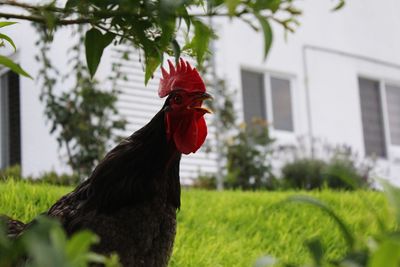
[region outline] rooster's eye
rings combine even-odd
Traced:
[[[177,94],[177,95],[174,96],[173,99],[176,104],[181,104],[182,102],[182,96]]]

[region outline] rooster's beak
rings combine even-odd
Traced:
[[[205,100],[213,100],[213,97],[209,94],[205,92],[203,92],[198,94],[193,98],[192,105],[189,106],[189,108],[204,113],[213,113],[211,110],[205,107],[202,107],[202,102]]]

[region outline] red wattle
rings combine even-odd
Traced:
[[[204,117],[202,115],[198,117],[196,115],[192,116],[188,116],[187,118],[181,119],[179,124],[174,130],[173,136],[175,144],[177,148],[180,152],[184,154],[195,153],[201,146],[204,142],[207,135],[207,128]]]

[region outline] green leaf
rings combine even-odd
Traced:
[[[253,9],[256,11],[266,10],[266,9],[270,10],[274,13],[278,10],[281,4],[282,0],[256,0],[253,6]]]
[[[32,79],[32,77],[24,70],[17,64],[10,59],[4,56],[0,55],[0,65],[2,65],[8,68],[16,73]]]
[[[368,267],[398,267],[400,264],[400,243],[392,240],[386,240],[381,244],[380,244],[376,251],[372,254],[371,259],[368,264]]]
[[[82,231],[73,235],[69,241],[68,242],[66,248],[66,252],[69,259],[76,260],[83,255],[87,255],[86,254],[89,250],[91,245],[99,242],[99,238],[96,235],[89,231]]]
[[[271,47],[273,37],[272,32],[272,30],[269,23],[266,18],[261,15],[258,13],[255,14],[255,15],[259,22],[263,30],[264,44],[264,60],[266,59],[268,54]]]
[[[173,39],[171,43],[172,48],[174,53],[176,63],[177,62],[179,62],[180,55],[181,53],[181,49],[179,44],[176,39]]]
[[[344,7],[345,3],[345,0],[340,0],[338,4],[332,9],[332,11],[336,11]]]
[[[235,15],[236,9],[239,4],[240,4],[240,0],[225,0],[225,3],[228,9],[228,13],[231,17]]]
[[[160,64],[161,63],[159,57],[155,56],[157,57],[148,56],[150,57],[146,57],[145,77],[145,84],[146,86],[148,82],[152,76],[154,72]]]
[[[326,213],[336,222],[344,237],[346,241],[349,248],[353,248],[354,244],[355,243],[354,238],[346,224],[338,217],[334,211],[325,204],[322,202],[316,199],[306,196],[292,196],[287,199],[287,201],[298,202],[306,203],[319,208]]]
[[[78,6],[81,1],[77,0],[68,0],[65,5],[65,8],[68,9],[72,9],[77,6]]]
[[[10,43],[11,45],[14,49],[14,51],[16,51],[16,47],[12,39],[8,36],[4,34],[1,34],[0,32],[0,39],[3,39]]]
[[[196,55],[198,64],[200,65],[203,61],[205,53],[208,51],[209,44],[211,37],[212,39],[213,34],[212,30],[206,25],[202,22],[198,20],[192,22],[195,28],[194,35],[194,36],[191,43],[191,47],[194,51]]]
[[[10,22],[6,21],[4,22],[0,22],[0,28],[15,24],[18,22]]]
[[[103,35],[98,29],[92,28],[86,32],[85,43],[86,57],[87,65],[92,78],[96,72],[102,56],[104,49],[112,42],[116,35],[109,32]]]

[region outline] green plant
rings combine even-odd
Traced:
[[[323,150],[320,156],[314,155],[313,159],[306,154],[299,155],[298,148],[294,148],[295,152],[294,160],[285,164],[281,170],[281,176],[284,187],[288,188],[303,189],[319,189],[323,187],[327,187],[335,189],[340,189],[353,190],[359,188],[367,188],[371,186],[370,173],[374,167],[374,163],[368,163],[364,160],[360,163],[356,154],[348,146],[341,146],[333,147],[327,144],[323,144]]]
[[[21,169],[20,165],[15,165],[4,169],[0,171],[0,179],[5,181],[10,179],[14,181],[23,181],[31,183],[45,183],[49,184],[58,185],[68,186],[77,185],[80,181],[80,177],[75,174],[69,174],[63,173],[59,174],[54,171],[43,172],[36,176],[22,176]]]
[[[7,238],[5,226],[0,226],[0,267],[18,266],[31,267],[80,267],[89,266],[89,263],[96,263],[103,264],[107,267],[116,267],[120,266],[117,256],[114,254],[108,257],[97,254],[90,251],[91,246],[99,242],[99,238],[94,234],[88,231],[77,232],[68,239],[60,224],[56,220],[45,217],[38,217],[33,224],[26,229],[22,235],[15,239],[11,240]]]
[[[15,165],[8,167],[4,169],[0,170],[0,179],[5,180],[11,178],[17,180],[21,179],[22,175],[21,169],[20,165]]]
[[[217,186],[216,184],[216,180],[217,181],[215,176],[203,174],[201,174],[193,180],[193,184],[191,185],[193,188],[211,190],[215,190]]]
[[[327,164],[323,161],[318,159],[302,159],[286,164],[282,167],[282,178],[283,184],[288,188],[303,189],[310,189],[321,188],[323,184],[323,179],[322,175],[323,171]]]
[[[45,114],[51,125],[50,133],[55,134],[60,148],[63,147],[67,150],[67,162],[74,173],[82,179],[88,176],[107,151],[108,146],[113,140],[116,141],[121,137],[115,135],[115,131],[124,129],[126,121],[118,116],[118,111],[115,107],[118,95],[116,87],[109,91],[100,88],[96,80],[90,78],[89,71],[84,65],[81,58],[82,54],[82,44],[84,41],[83,28],[79,26],[73,34],[77,41],[70,50],[71,58],[72,70],[63,80],[70,78],[74,79],[74,84],[72,88],[59,94],[55,93],[54,86],[61,81],[57,78],[59,75],[58,69],[53,65],[47,55],[53,36],[38,26],[38,31],[41,35],[37,43],[41,48],[36,60],[43,64],[39,74],[43,86],[40,98],[45,105]],[[114,79],[120,78],[115,70]]]
[[[45,172],[39,173],[41,174],[36,177],[32,178],[33,177],[28,177],[28,181],[32,182],[33,183],[44,183],[56,185],[68,186],[72,186],[76,185],[80,182],[80,178],[78,175],[74,174],[69,174],[63,173],[59,174],[54,171],[47,171],[49,172]]]
[[[239,132],[228,141],[226,159],[227,157],[227,173],[225,182],[226,188],[239,188],[243,190],[269,188],[272,175],[272,167],[269,160],[272,153],[271,144],[275,141],[270,138],[267,125],[263,120],[255,119],[253,123],[247,126],[244,124],[240,127]]]

